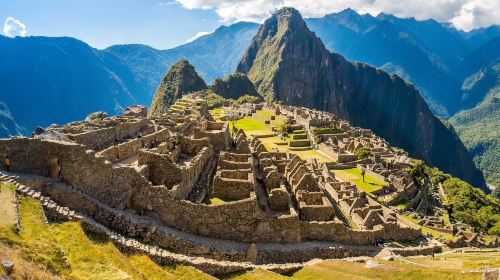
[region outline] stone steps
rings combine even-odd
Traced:
[[[81,222],[84,229],[105,234],[121,251],[129,253],[134,252],[142,253],[147,255],[161,265],[176,264],[181,264],[191,266],[211,275],[231,273],[259,268],[268,270],[279,273],[285,273],[295,271],[304,265],[300,263],[282,264],[272,264],[260,265],[244,262],[221,261],[202,257],[184,255],[171,252],[156,246],[148,245],[140,242],[132,238],[129,238],[111,230],[105,226],[90,218],[65,207],[60,206],[49,198],[44,196],[40,193],[24,185],[17,184],[13,177],[0,176],[0,179],[15,183],[17,188],[16,191],[20,194],[36,199],[40,201],[46,213],[50,213],[51,218],[59,217],[58,221],[65,221],[72,220]]]

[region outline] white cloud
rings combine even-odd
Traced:
[[[399,17],[414,17],[421,20],[432,18],[444,22],[451,22],[458,28],[466,30],[500,23],[500,0],[423,0],[413,1],[379,0],[264,0],[174,0],[187,9],[212,9],[221,17],[222,22],[248,21],[261,22],[275,10],[285,6],[295,7],[306,17],[320,17],[326,14],[340,11],[349,7],[361,13],[369,13],[373,15],[383,12],[395,15]]]
[[[5,35],[10,37],[21,36],[23,37],[27,35],[27,29],[25,25],[20,21],[12,17],[8,17],[5,22],[3,27],[3,31]]]
[[[193,37],[192,37],[185,42],[188,43],[192,42],[197,39],[201,37],[202,36],[206,35],[211,34],[211,32],[207,32],[204,31],[196,33]]]
[[[491,25],[500,23],[500,2],[497,0],[474,0],[468,2],[464,4],[456,14],[450,21],[456,26],[464,30],[468,30],[479,27],[483,27]]]

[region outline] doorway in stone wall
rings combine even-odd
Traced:
[[[49,168],[49,176],[53,178],[59,178],[61,170],[59,158],[56,156],[50,156],[48,164]]]

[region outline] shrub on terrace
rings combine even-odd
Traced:
[[[366,147],[362,147],[355,150],[354,153],[358,158],[362,159],[367,158],[372,155],[372,153],[370,149]]]
[[[447,199],[445,206],[451,214],[452,217],[456,219],[472,226],[477,230],[482,232],[486,232],[490,234],[500,236],[500,201],[492,196],[485,194],[480,188],[475,188],[469,184],[459,179],[444,173],[438,169],[429,167],[421,161],[416,161],[414,165],[406,170],[420,186],[427,177],[430,180],[434,189],[441,182],[446,193]]]
[[[261,100],[259,97],[255,96],[247,95],[245,95],[240,97],[233,103],[238,105],[246,103],[257,104],[261,102]]]

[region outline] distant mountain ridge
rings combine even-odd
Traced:
[[[269,99],[279,100],[289,105],[309,107],[331,112],[349,121],[357,126],[368,128],[386,139],[393,145],[401,147],[417,158],[423,159],[430,164],[467,181],[476,186],[486,187],[483,176],[475,167],[467,151],[455,133],[434,116],[415,88],[397,76],[389,74],[363,63],[351,63],[338,54],[329,52],[319,38],[309,30],[300,13],[292,8],[282,8],[262,24],[238,66],[237,71],[247,73],[259,93]]]
[[[230,26],[222,26],[211,34],[199,38],[193,42],[170,50],[159,50],[143,45],[117,45],[101,50],[95,49],[77,39],[66,37],[53,38],[45,37],[24,37],[9,38],[0,35],[0,97],[3,101],[0,110],[0,115],[9,115],[1,118],[0,137],[22,134],[29,135],[36,126],[47,126],[53,123],[64,123],[81,119],[93,111],[105,111],[111,114],[120,114],[125,107],[135,104],[150,105],[156,89],[167,69],[180,59],[187,58],[195,64],[198,71],[209,83],[217,77],[223,77],[234,70],[243,52],[258,28],[258,24],[241,22]]]
[[[464,59],[475,47],[474,41],[481,41],[486,42],[495,37],[500,35],[495,29],[489,32],[465,33],[446,26],[434,20],[417,21],[413,18],[400,18],[382,13],[375,17],[368,14],[360,15],[349,8],[341,12],[328,15],[321,18],[306,20],[310,29],[320,37],[330,51],[340,53],[350,60],[364,62],[374,66],[399,75],[417,86],[434,113],[442,117],[448,118],[461,109],[461,85],[463,80],[462,71]]]
[[[0,137],[18,134],[28,135],[38,125],[44,126],[81,119],[93,111],[103,110],[111,114],[119,114],[124,107],[134,104],[149,105],[161,79],[168,68],[180,59],[185,58],[189,60],[207,83],[211,83],[216,77],[223,77],[233,72],[241,57],[258,29],[259,24],[242,22],[221,28],[192,42],[169,50],[159,50],[143,45],[116,45],[103,50],[95,49],[82,42],[72,38],[51,38],[43,37],[11,38],[0,36],[0,96],[2,103],[0,107]],[[339,53],[353,61],[361,61],[395,74],[415,84],[433,111],[443,118],[447,118],[462,110],[473,109],[486,99],[494,84],[482,78],[480,83],[475,83],[488,61],[479,63],[475,58],[494,59],[494,48],[489,48],[491,56],[485,56],[484,48],[500,35],[500,25],[464,32],[433,20],[419,21],[412,18],[403,19],[385,14],[375,16],[361,15],[349,9],[318,19],[306,19],[307,26],[319,36],[329,50]],[[457,129],[462,137],[464,129]],[[481,117],[473,119],[477,122],[482,121]]]

